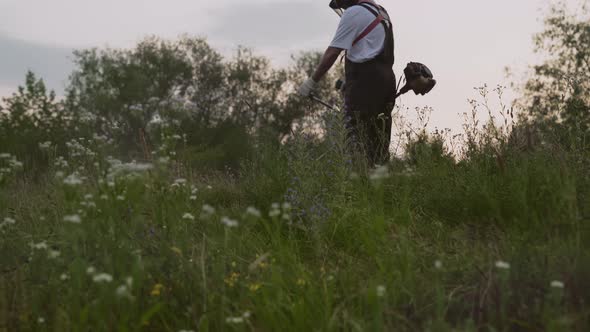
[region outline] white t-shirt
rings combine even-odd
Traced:
[[[355,63],[362,63],[373,59],[380,54],[384,47],[384,43],[386,34],[383,25],[379,24],[367,35],[353,46],[354,41],[376,18],[374,14],[362,6],[356,5],[347,9],[342,16],[336,32],[335,36],[330,45],[332,47],[339,48],[347,50],[347,59]],[[377,10],[372,5],[371,8]]]

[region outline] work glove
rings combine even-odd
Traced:
[[[316,82],[310,77],[300,86],[298,90],[298,94],[303,97],[310,97],[313,91],[317,86],[318,83]]]

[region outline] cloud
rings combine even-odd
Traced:
[[[328,1],[308,1],[306,2],[285,2],[261,3],[243,2],[227,7],[214,13],[218,18],[215,24],[208,27],[205,32],[211,39],[233,44],[239,44],[250,47],[261,48],[275,48],[292,47],[304,49],[311,45],[317,45],[319,41],[325,44],[329,41],[338,23],[338,18],[327,6]]]
[[[65,48],[54,47],[39,43],[29,42],[19,40],[8,37],[0,33],[0,50],[2,50],[0,60],[0,86],[15,86],[23,84],[25,75],[27,70],[31,70],[39,77],[43,78],[49,88],[56,90],[58,93],[62,91],[66,80],[73,68],[71,57],[72,50]]]

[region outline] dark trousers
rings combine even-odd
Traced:
[[[350,111],[346,110],[347,124],[347,128],[349,132],[348,138],[353,148],[358,149],[366,155],[368,162],[371,166],[377,164],[384,164],[389,160],[390,156],[389,150],[391,141],[392,120],[390,111],[381,116],[377,116],[360,111]]]
[[[394,107],[396,86],[395,77],[391,66],[372,59],[368,62],[359,64],[346,61],[346,84],[344,89],[345,109],[348,123],[349,137],[353,146],[360,147],[365,154],[370,165],[386,163],[389,159],[389,153],[392,125],[391,113]]]

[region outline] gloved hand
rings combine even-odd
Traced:
[[[299,95],[305,97],[309,97],[317,86],[318,83],[316,82],[310,77],[299,87],[298,91]]]

